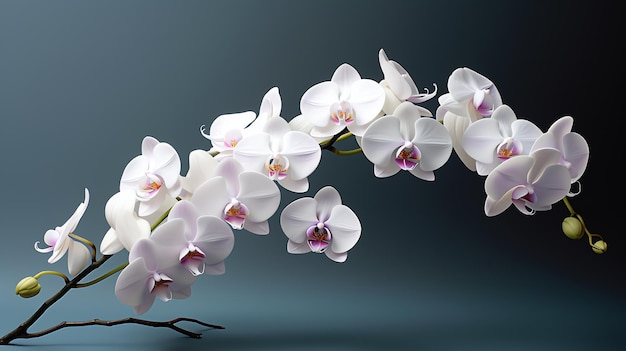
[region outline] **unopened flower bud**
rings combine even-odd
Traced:
[[[577,218],[573,217],[568,217],[563,220],[562,225],[562,229],[565,235],[569,238],[575,240],[581,239],[584,233],[582,223]]]
[[[592,248],[595,253],[600,254],[605,253],[607,249],[607,244],[605,241],[601,240],[599,240],[592,244]]]
[[[16,287],[16,294],[24,298],[29,298],[35,296],[40,292],[41,286],[38,282],[36,278],[32,277],[26,277],[19,282]]]

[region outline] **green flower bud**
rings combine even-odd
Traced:
[[[19,282],[16,287],[16,294],[24,298],[29,298],[35,296],[40,292],[41,286],[38,282],[36,278],[32,277],[26,277]]]
[[[607,244],[605,241],[601,240],[599,240],[592,244],[592,248],[595,253],[600,254],[605,253],[607,249]]]
[[[563,220],[562,225],[562,229],[565,235],[569,238],[575,240],[581,239],[584,233],[582,223],[577,218],[573,217],[568,217]]]

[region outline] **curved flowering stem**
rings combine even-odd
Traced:
[[[582,231],[587,235],[589,244],[592,248],[594,252],[600,254],[606,252],[607,248],[606,242],[605,242],[600,234],[592,234],[588,229],[581,215],[575,211],[572,205],[566,196],[563,201],[570,213],[570,217],[576,218],[580,224]]]
[[[33,278],[38,279],[42,276],[45,275],[55,275],[60,277],[63,278],[66,284],[70,282],[69,278],[64,274],[60,272],[56,271],[42,271],[33,276]]]
[[[161,327],[168,328],[190,337],[198,339],[202,337],[202,333],[197,333],[177,326],[176,324],[180,322],[190,322],[214,329],[224,329],[223,326],[206,323],[197,319],[187,318],[178,318],[168,321],[153,321],[134,318],[123,318],[125,319],[111,320],[94,319],[89,321],[73,322],[62,322],[50,328],[37,332],[27,334],[21,338],[33,338],[42,336],[64,328],[72,327],[96,325],[107,326],[113,326],[123,324],[138,324],[153,327]]]
[[[70,233],[69,236],[78,241],[84,244],[90,248],[92,262],[96,262],[96,258],[97,250],[94,244],[90,241],[84,238],[73,233]]]
[[[78,284],[74,287],[78,288],[82,288],[90,286],[95,284],[122,270],[128,265],[128,262],[126,262],[106,273],[99,277],[91,281],[84,283]]]
[[[343,130],[335,135],[331,138],[320,143],[320,147],[322,150],[325,149],[329,149],[334,143],[339,141],[344,140],[352,136],[352,135],[351,131],[350,133],[347,128],[344,128]]]
[[[340,150],[333,146],[331,146],[326,149],[338,155],[343,156],[353,155],[362,152],[362,148],[358,148],[350,150]]]

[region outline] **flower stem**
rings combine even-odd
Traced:
[[[595,242],[604,240],[600,234],[592,234],[588,229],[581,215],[575,211],[571,203],[568,198],[569,197],[564,197],[562,200],[565,205],[570,213],[570,216],[577,218],[580,222],[584,231],[588,238],[588,244],[593,248],[597,248],[594,244]],[[597,239],[594,242],[594,238]]]
[[[78,282],[94,270],[102,265],[112,256],[110,255],[106,255],[94,262],[82,271],[71,280],[64,285],[58,292],[42,304],[36,312],[29,318],[12,331],[0,338],[0,345],[8,344],[13,340],[20,338],[28,338],[30,334],[28,330],[45,312],[49,308],[57,301],[73,288],[77,286]]]
[[[32,278],[39,279],[41,276],[46,275],[55,275],[60,277],[64,279],[64,280],[67,285],[70,281],[68,277],[64,274],[60,272],[54,271],[42,271],[38,273]]]
[[[333,146],[330,147],[326,149],[338,155],[343,156],[347,156],[356,154],[362,152],[362,150],[361,148],[357,148],[352,150],[342,150],[338,149]]]
[[[90,286],[95,284],[122,270],[128,265],[128,262],[126,262],[106,273],[99,277],[91,281],[84,283],[76,284],[75,288],[82,288]]]

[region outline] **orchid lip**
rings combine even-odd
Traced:
[[[501,161],[505,161],[514,156],[521,154],[523,147],[520,141],[516,140],[513,138],[508,138],[498,145],[497,149],[497,158]]]
[[[404,170],[412,170],[416,168],[421,158],[421,153],[417,147],[410,142],[406,141],[404,145],[397,150],[394,160],[399,167]]]
[[[354,122],[354,111],[352,107],[349,102],[345,101],[340,101],[342,102],[337,102],[331,105],[330,112],[331,122],[337,125],[346,125],[350,124]]]
[[[325,225],[325,224],[320,222],[308,228],[306,232],[307,242],[312,252],[318,253],[322,253],[329,247],[332,240],[332,236],[330,231]]]
[[[285,157],[281,155],[274,155],[276,156],[271,156],[266,160],[265,167],[268,171],[268,177],[273,180],[280,180],[284,179],[288,176],[289,168],[289,160]]]
[[[242,229],[244,225],[246,219],[249,214],[249,210],[247,206],[236,199],[232,199],[230,203],[225,206],[223,218],[226,222],[230,224],[233,229]]]

